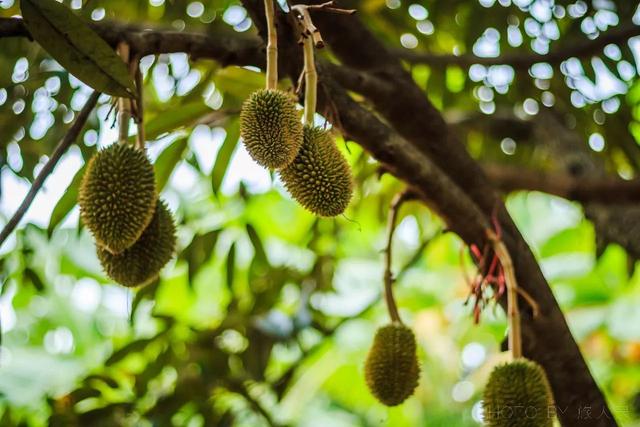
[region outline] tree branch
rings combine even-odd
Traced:
[[[570,43],[565,42],[563,46],[543,55],[532,53],[513,53],[491,58],[468,55],[458,55],[425,53],[404,49],[393,50],[395,54],[400,58],[414,64],[426,64],[438,67],[453,65],[468,67],[474,64],[479,64],[487,66],[494,65],[510,65],[516,70],[527,70],[536,63],[547,63],[551,65],[558,65],[562,62],[572,57],[581,58],[599,54],[603,48],[609,44],[620,44],[635,36],[640,35],[640,27],[632,23],[628,23],[604,33],[594,40],[583,40]]]
[[[62,156],[76,139],[83,128],[100,95],[100,93],[94,91],[78,114],[73,124],[68,131],[56,147],[54,151],[35,179],[29,191],[15,213],[7,223],[0,233],[0,247],[13,231],[29,208],[36,196],[48,177],[52,172]]]
[[[142,27],[138,25],[108,21],[96,23],[89,23],[91,27],[114,48],[122,41],[127,42],[132,52],[142,57],[146,55],[183,52],[188,54],[194,59],[205,58],[214,59],[223,66],[234,65],[249,65],[264,66],[265,62],[264,46],[261,40],[255,37],[235,35],[228,35],[220,33],[212,34],[189,32],[180,32],[159,28],[151,29]],[[0,37],[31,37],[21,18],[0,18]]]
[[[548,173],[526,168],[511,166],[491,164],[483,167],[490,180],[500,189],[505,192],[509,192],[519,190],[538,191],[554,195],[582,203],[596,202],[603,203],[630,203],[640,201],[640,180],[627,180],[610,178],[604,179],[578,178],[566,173]]]

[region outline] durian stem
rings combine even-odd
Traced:
[[[267,47],[267,56],[266,60],[267,64],[266,75],[266,89],[276,89],[278,80],[277,30],[276,29],[274,0],[264,0],[265,12],[267,27],[268,38]]]
[[[387,243],[385,251],[385,268],[383,280],[384,282],[385,300],[390,317],[393,323],[394,322],[402,323],[393,293],[393,285],[395,280],[392,273],[392,251],[393,237],[395,230],[399,210],[402,204],[406,199],[408,194],[407,192],[403,192],[397,194],[392,201],[389,210],[387,229]]]
[[[144,124],[143,89],[144,83],[141,71],[139,65],[139,58],[136,58],[132,71],[134,75],[137,89],[137,98],[135,102],[137,119],[137,147],[142,150],[145,148],[146,136]]]
[[[308,126],[313,126],[317,100],[317,73],[314,58],[314,47],[312,39],[309,37],[304,37],[304,64],[305,86],[304,120],[304,124]]]
[[[520,315],[518,307],[518,287],[512,260],[506,247],[493,230],[487,230],[488,239],[492,242],[493,249],[499,260],[504,272],[507,291],[507,312],[509,327],[508,341],[512,356],[515,359],[522,357],[522,341],[521,334]]]
[[[118,121],[119,131],[118,142],[121,144],[126,144],[129,136],[129,124],[131,117],[131,100],[128,98],[118,98]],[[125,63],[129,65],[130,53],[129,45],[123,42],[118,44],[117,51],[120,56]]]

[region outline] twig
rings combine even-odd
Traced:
[[[325,3],[317,5],[308,5],[302,4],[291,6],[291,10],[294,12],[301,34],[301,39],[298,43],[302,43],[304,38],[311,37],[314,46],[319,49],[324,47],[324,41],[318,28],[314,25],[309,12],[310,10],[317,11],[323,11],[338,14],[352,15],[357,11],[353,9],[344,9],[332,7],[334,4],[333,0]]]
[[[385,259],[384,264],[385,268],[383,277],[385,294],[385,300],[392,322],[402,323],[394,297],[393,292],[393,288],[394,278],[392,272],[392,249],[393,237],[396,225],[398,213],[401,206],[406,199],[408,193],[405,191],[396,195],[393,199],[390,206],[387,228],[387,243],[385,251]]]
[[[246,401],[260,413],[267,423],[271,426],[277,426],[279,425],[272,417],[262,405],[254,398],[250,394],[245,385],[241,383],[235,381],[229,384],[232,391],[234,391],[241,395]]]
[[[504,244],[493,230],[487,229],[487,238],[492,243],[493,249],[501,264],[504,272],[507,291],[507,307],[509,327],[509,334],[508,339],[511,352],[514,359],[522,357],[522,345],[521,334],[520,315],[518,307],[517,292],[518,287],[512,260],[508,251]]]
[[[29,208],[47,178],[53,170],[62,156],[73,142],[74,142],[84,126],[100,95],[99,92],[94,91],[85,104],[72,125],[57,146],[49,159],[33,182],[32,186],[19,207],[0,233],[0,247],[13,231]]]
[[[267,40],[267,48],[266,87],[268,89],[276,89],[278,80],[278,70],[277,33],[275,21],[275,9],[273,0],[264,0],[264,4],[268,35]]]

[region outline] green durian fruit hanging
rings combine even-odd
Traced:
[[[82,220],[93,235],[97,243],[107,251],[113,253],[119,253],[131,246],[137,241],[151,220],[156,206],[157,196],[153,167],[144,152],[129,145],[121,144],[113,144],[92,157],[88,164],[81,183],[78,200]]]
[[[494,368],[485,389],[483,405],[484,420],[486,425],[492,427],[553,427],[553,399],[550,386],[545,373],[541,366],[534,362],[523,358],[519,358],[511,362],[500,365]]]
[[[365,379],[371,393],[383,404],[389,406],[395,406],[400,404],[413,394],[418,384],[420,373],[416,352],[416,341],[412,330],[399,323],[394,323],[378,329],[372,346],[368,354],[365,365]]]
[[[240,115],[240,130],[242,139],[249,154],[257,163],[266,168],[275,169],[286,167],[294,160],[302,143],[303,137],[303,128],[295,104],[294,98],[287,93],[276,89],[260,89],[250,95],[243,105]]]
[[[349,204],[353,190],[353,182],[349,165],[336,146],[334,141],[329,132],[317,127],[305,126],[303,144],[294,161],[288,166],[280,171],[281,178],[286,188],[295,200],[308,210],[320,216],[336,216],[342,214]]]
[[[176,242],[176,231],[172,215],[164,203],[159,199],[151,222],[140,238],[134,245],[120,253],[115,255],[97,245],[98,257],[107,275],[114,280],[122,285],[129,287],[141,286],[150,282],[156,278],[161,270],[174,254]]]

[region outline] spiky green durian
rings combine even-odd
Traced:
[[[492,427],[551,427],[553,423],[553,399],[550,387],[544,370],[537,363],[522,358],[495,367],[491,374],[484,393],[484,420],[486,425]]]
[[[278,169],[286,166],[294,160],[302,143],[303,135],[303,128],[298,114],[296,110],[294,98],[290,95],[280,90],[262,89],[251,94],[249,98],[243,104],[240,116],[240,132],[246,148],[251,157],[262,166],[273,169]]]
[[[320,216],[336,216],[343,213],[350,201],[353,189],[353,185],[350,167],[344,157],[337,148],[333,139],[329,133],[321,128],[305,126],[303,144],[293,162],[279,172],[285,186],[295,200],[308,210]]]
[[[418,384],[420,374],[420,370],[416,354],[416,344],[415,337],[411,329],[399,323],[394,323],[389,325],[379,328],[375,336],[373,344],[368,354],[365,365],[365,379],[371,393],[383,404],[389,406],[397,406],[412,395]]]
[[[152,220],[139,239],[134,245],[120,253],[115,255],[97,245],[97,254],[102,266],[109,277],[124,286],[131,287],[147,284],[157,277],[160,271],[173,255],[176,242],[175,227],[171,213],[163,202],[158,200]]]
[[[113,253],[121,252],[136,242],[150,222],[156,206],[157,196],[153,167],[144,152],[129,145],[121,144],[113,144],[92,157],[88,164],[81,183],[78,200],[82,220],[91,232],[98,244]]]

